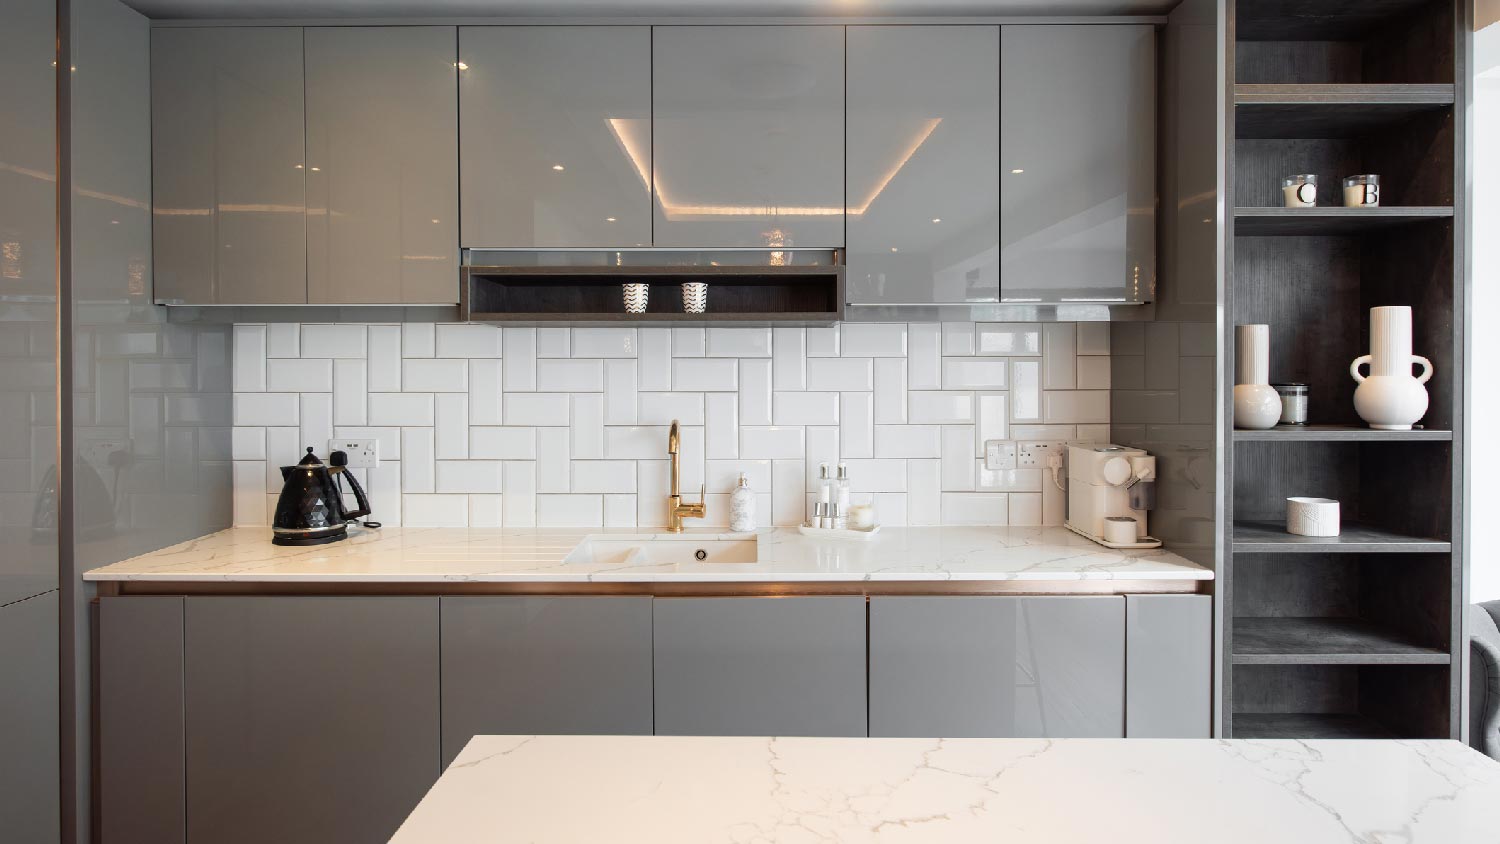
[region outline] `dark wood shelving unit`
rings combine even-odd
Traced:
[[[1471,8],[1457,0],[1229,0],[1226,48],[1229,150],[1224,300],[1228,348],[1236,324],[1271,325],[1271,379],[1309,384],[1311,425],[1237,432],[1228,421],[1220,433],[1226,489],[1218,587],[1223,596],[1224,736],[1239,738],[1458,738],[1462,697],[1463,517],[1465,270],[1465,137]],[[1424,427],[1410,431],[1371,431],[1354,412],[1349,362],[1369,351],[1368,309],[1384,305],[1412,306],[1414,351],[1435,364]],[[1344,524],[1338,537],[1300,537],[1285,532],[1285,499],[1293,495],[1340,500]],[[1360,172],[1381,175],[1382,208],[1341,208],[1341,178]],[[1300,172],[1319,175],[1319,206],[1306,209],[1281,208],[1281,179]],[[1232,420],[1233,354],[1221,361],[1225,419]]]

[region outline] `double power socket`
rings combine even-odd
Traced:
[[[1051,458],[1061,459],[1065,452],[1065,443],[1061,441],[1039,441],[987,440],[984,444],[985,469],[993,471],[1019,469],[1047,469],[1052,465]]]

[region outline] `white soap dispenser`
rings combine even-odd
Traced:
[[[756,497],[754,491],[750,488],[746,474],[740,473],[736,488],[730,498],[730,529],[735,532],[749,532],[755,529],[756,515],[755,517]]]

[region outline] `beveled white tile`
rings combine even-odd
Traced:
[[[773,397],[773,424],[778,426],[791,425],[833,425],[839,422],[839,392],[792,392],[774,392]]]
[[[879,424],[901,424],[907,422],[907,390],[906,379],[908,370],[905,361],[898,358],[881,358],[874,361],[874,421]]]
[[[672,356],[677,357],[703,357],[706,353],[706,331],[702,328],[672,328]]]
[[[1045,422],[1054,424],[1105,423],[1109,422],[1109,391],[1061,391],[1045,390],[1043,394],[1043,417]]]
[[[689,391],[699,391],[732,392],[738,390],[738,374],[739,366],[736,360],[717,358],[686,358],[671,361],[671,373],[672,389],[680,392]]]
[[[435,456],[440,460],[462,460],[469,457],[469,424],[468,395],[463,393],[440,393],[435,396]]]
[[[538,527],[591,527],[600,525],[603,520],[603,506],[602,495],[564,494],[549,494],[537,493],[536,498],[536,523]]]
[[[947,525],[962,525],[1003,526],[1008,524],[1008,499],[1005,493],[978,493],[946,492],[942,494],[942,522]]]
[[[1085,322],[1077,324],[1077,345],[1076,354],[1083,356],[1110,355],[1110,342],[1111,322]]]
[[[368,422],[367,401],[366,361],[354,359],[340,359],[334,363],[333,399],[334,403],[334,425],[364,425]]]
[[[972,491],[975,486],[975,462],[976,454],[974,429],[970,426],[943,426],[941,436],[941,486],[944,491]]]
[[[668,425],[675,419],[682,425],[704,425],[704,393],[680,393],[676,392],[654,393],[641,392],[638,400],[637,419],[640,424],[649,425]]]
[[[840,354],[845,357],[905,357],[907,326],[903,323],[846,323],[840,326]]]
[[[773,353],[773,389],[786,391],[807,389],[808,379],[806,329],[799,327],[776,327],[773,331],[772,349]]]
[[[232,428],[231,441],[231,459],[235,460],[262,461],[266,459],[266,428],[257,426],[237,426]]]
[[[503,519],[502,496],[498,494],[469,494],[468,499],[469,509],[468,526],[474,528],[500,528],[504,526]]]
[[[1043,351],[1042,386],[1044,390],[1068,390],[1076,388],[1076,325],[1069,323],[1052,323],[1043,326]]]
[[[800,426],[788,427],[747,426],[742,424],[740,428],[741,443],[740,454],[743,459],[800,459],[804,453],[804,429]]]
[[[240,393],[233,396],[233,424],[238,425],[265,426],[296,426],[299,422],[299,395],[295,393]]]
[[[1077,439],[1077,427],[1072,425],[1013,424],[1010,429],[1011,437],[1018,441],[1038,441],[1065,442]]]
[[[946,390],[966,390],[973,389],[1002,390],[1007,388],[1008,359],[1003,358],[944,358],[942,365],[942,388]]]
[[[617,460],[573,460],[572,465],[572,493],[634,493],[636,489],[637,467],[635,461]]]
[[[403,361],[403,382],[412,388],[426,392],[467,392],[469,388],[468,381],[468,361],[463,359],[451,359],[434,358],[430,359],[410,359]]]
[[[707,353],[709,357],[755,358],[762,357],[770,357],[772,352],[772,335],[770,327],[708,327],[707,332]]]
[[[875,424],[874,429],[874,455],[879,458],[930,458],[935,460],[940,457],[940,430],[939,426],[907,425],[889,425]]]
[[[637,329],[633,327],[586,327],[572,329],[572,356],[576,358],[636,358],[638,353]]]
[[[871,495],[871,502],[875,508],[877,523],[897,527],[906,526],[908,522],[907,509],[907,495],[903,493],[882,492]]]
[[[778,526],[794,526],[805,522],[805,496],[804,481],[805,469],[802,459],[780,459],[772,461],[771,516],[771,524]]]
[[[976,327],[976,352],[980,355],[993,355],[1017,357],[1041,356],[1042,352],[1041,333],[1041,326],[1036,324],[1016,323],[978,323]]]
[[[470,425],[498,425],[503,423],[503,395],[502,362],[496,359],[477,359],[468,361],[469,373],[469,399]]]
[[[910,391],[908,395],[908,420],[914,424],[970,424],[975,419],[973,394],[968,392],[930,391]]]
[[[681,489],[685,495],[705,484],[705,432],[703,426],[681,426],[680,431],[679,459],[681,475]]]
[[[302,442],[300,428],[293,426],[274,426],[266,428],[267,478],[267,490],[274,495],[279,492],[283,484],[280,467],[296,464],[304,455],[307,444]]]
[[[906,460],[901,459],[846,459],[842,462],[848,467],[851,487],[863,493],[896,492],[905,492],[907,488]]]
[[[570,428],[572,443],[572,455],[574,459],[598,459],[604,457],[604,396],[599,394],[577,394],[572,397],[572,421]]]
[[[570,329],[562,327],[539,327],[536,334],[536,354],[538,358],[566,358],[571,356],[571,346]]]
[[[460,494],[403,494],[402,517],[403,525],[409,527],[467,527],[468,507],[467,496]]]
[[[1012,526],[1039,526],[1043,524],[1043,496],[1039,493],[1013,493],[1008,496],[1008,524]]]
[[[1111,386],[1111,358],[1104,356],[1077,357],[1077,384],[1079,389],[1101,389],[1108,390]]]
[[[856,392],[840,393],[840,417],[839,434],[841,457],[872,457],[874,445],[873,426],[873,393]]]
[[[1107,443],[1111,441],[1111,430],[1109,424],[1082,424],[1077,426],[1076,440],[1083,442],[1094,442]]]
[[[1179,388],[1180,364],[1180,332],[1177,323],[1145,323],[1145,369],[1147,390],[1174,390]]]
[[[978,392],[975,397],[977,408],[976,435],[976,453],[982,455],[985,441],[1010,439],[1008,428],[1009,419],[1007,411],[1008,397],[1006,393],[988,392]]]
[[[503,400],[503,412],[506,423],[511,425],[534,426],[565,426],[569,424],[570,396],[566,393],[517,393],[505,392]]]
[[[1044,480],[1043,470],[1034,468],[993,470],[985,468],[981,458],[977,462],[977,489],[985,491],[1034,493],[1040,494]]]
[[[669,462],[665,459],[657,460],[638,460],[636,464],[638,473],[637,484],[637,525],[641,527],[659,527],[667,525],[667,497],[669,489]],[[664,450],[665,436],[664,432],[662,441]]]
[[[942,522],[941,503],[940,461],[935,459],[907,460],[907,470],[908,474],[906,504],[906,524],[911,525],[938,525]]]
[[[639,345],[638,363],[640,388],[653,391],[664,391],[672,389],[672,330],[665,328],[640,328],[638,337]]]
[[[369,407],[369,420],[372,425],[381,426],[430,426],[434,424],[434,397],[432,393],[379,393],[373,392],[368,395]]]
[[[368,387],[370,391],[395,392],[401,391],[402,349],[402,326],[388,325],[373,325],[369,327],[368,372]]]
[[[637,420],[637,361],[627,360],[607,360],[604,364],[604,396],[605,422],[609,425],[634,425]]]
[[[381,522],[388,527],[398,527],[402,525],[401,463],[396,461],[391,461],[366,471],[366,488],[372,512],[370,517]]]
[[[1012,420],[1017,422],[1030,421],[1041,421],[1041,363],[1034,360],[1012,360],[1011,365],[1011,404]]]
[[[492,358],[501,356],[501,329],[493,325],[476,323],[472,324],[445,324],[436,326],[435,348],[436,356],[440,358]]]
[[[705,483],[711,492],[722,493],[732,492],[736,487],[739,475],[743,473],[746,477],[752,490],[759,494],[767,494],[772,490],[771,460],[724,460],[708,459],[706,462]]]
[[[535,328],[505,327],[502,333],[503,378],[506,392],[520,392],[536,390],[536,359]],[[506,524],[515,524],[508,520]]]
[[[501,490],[501,463],[497,461],[465,460],[437,460],[436,465],[436,493],[482,493],[499,494]]]
[[[609,459],[667,460],[668,426],[605,426],[605,457]]]
[[[746,359],[739,362],[740,387],[739,392],[739,420],[741,425],[770,425],[772,420],[772,383],[771,360]]]
[[[430,493],[434,491],[435,479],[435,465],[433,429],[429,427],[415,428],[402,429],[402,475],[401,486],[403,493]]]
[[[635,494],[607,494],[602,496],[603,500],[603,526],[607,528],[622,528],[635,527],[637,523],[637,502]]]
[[[476,426],[469,429],[471,459],[525,460],[536,460],[536,429],[531,427],[502,427]]]
[[[975,324],[968,322],[945,322],[941,324],[942,352],[943,356],[966,356],[973,355],[975,350]]]
[[[401,336],[401,356],[405,358],[427,358],[434,357],[436,353],[435,325],[430,323],[405,323],[400,326]]]
[[[806,488],[810,490],[815,489],[819,464],[828,463],[833,472],[840,458],[839,428],[827,426],[810,426],[805,429],[805,438]]]
[[[710,393],[705,395],[705,452],[708,459],[730,459],[739,457],[738,397],[730,393]]]
[[[814,358],[806,362],[805,389],[829,391],[868,391],[874,389],[874,372],[876,361],[870,358]]]
[[[808,357],[835,357],[840,355],[840,325],[818,327],[807,327],[806,332],[807,344],[806,348]]]
[[[267,388],[267,327],[263,325],[235,325],[233,329],[233,357],[232,388],[235,393],[250,392],[264,392]]]
[[[302,355],[301,346],[301,325],[294,323],[270,323],[267,327],[267,356],[277,358],[298,357]]]
[[[367,334],[365,325],[335,324],[302,325],[300,356],[304,358],[364,358],[366,354],[366,342]]]
[[[266,478],[266,468],[263,462],[248,460],[234,460],[231,471],[232,495],[232,515],[234,524],[238,526],[263,526],[270,524]]]
[[[598,359],[574,359],[540,359],[536,362],[537,382],[543,389],[555,392],[601,392],[604,388],[603,361]]]
[[[340,438],[351,438],[374,439],[378,441],[379,458],[383,464],[388,461],[393,462],[401,460],[401,429],[396,427],[348,426],[335,424],[334,436]]]
[[[937,323],[913,323],[908,325],[908,337],[909,345],[907,363],[907,382],[910,389],[938,389],[941,385],[941,349],[942,345],[941,326]]]
[[[508,461],[503,464],[502,473],[502,520],[507,528],[532,527],[537,524],[536,503],[536,463],[531,461]]]
[[[1111,355],[1145,355],[1145,326],[1149,323],[1136,321],[1131,322],[1111,323]]]
[[[547,427],[536,429],[537,453],[535,489],[539,492],[552,492],[563,493],[571,491],[570,484],[571,440],[569,428]]]

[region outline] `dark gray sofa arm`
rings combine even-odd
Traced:
[[[1495,619],[1500,616],[1500,600],[1470,607],[1470,745],[1494,759],[1500,760],[1500,630]]]

